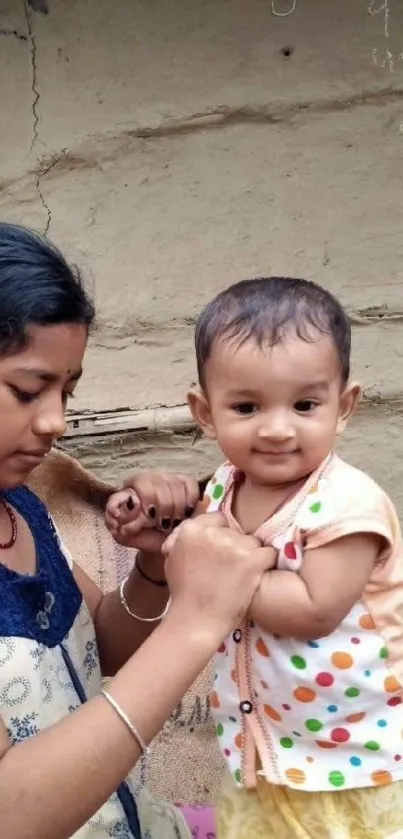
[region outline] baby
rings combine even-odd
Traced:
[[[215,682],[211,702],[219,740],[231,777],[218,808],[218,836],[223,839],[308,837],[315,839],[403,836],[403,545],[394,505],[373,480],[332,453],[336,437],[343,432],[360,396],[360,387],[350,380],[350,324],[339,302],[323,288],[304,280],[271,277],[240,282],[221,293],[202,312],[196,324],[196,349],[200,387],[188,396],[193,416],[206,436],[216,440],[227,461],[216,472],[206,490],[203,509],[223,511],[231,528],[254,535],[273,548],[273,569],[268,571],[246,617],[217,652]],[[111,501],[117,533],[120,518]]]

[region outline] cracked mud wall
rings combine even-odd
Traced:
[[[83,270],[94,292],[100,316],[74,410],[92,412],[180,405],[195,374],[192,353],[192,327],[195,315],[213,293],[239,278],[264,273],[287,273],[314,279],[338,294],[352,315],[354,330],[354,370],[365,386],[365,401],[340,448],[353,462],[369,470],[392,493],[403,513],[403,237],[403,6],[399,0],[298,0],[295,12],[287,17],[273,16],[269,0],[119,0],[113,4],[103,0],[0,0],[0,216],[45,230]],[[218,460],[214,448],[189,434],[118,435],[69,441],[68,446],[87,464],[108,477],[117,477],[131,467],[160,466],[205,472]],[[275,0],[274,9],[287,10],[286,0]]]

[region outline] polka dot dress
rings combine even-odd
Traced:
[[[220,745],[233,778],[238,785],[255,786],[256,769],[271,782],[309,791],[336,790],[386,784],[403,776],[403,686],[389,660],[390,649],[376,627],[373,616],[364,601],[356,603],[338,629],[328,637],[308,642],[268,635],[250,621],[238,627],[217,652],[215,680],[211,703]],[[267,523],[268,540],[279,552],[278,567],[298,573],[303,559],[300,534],[309,542],[310,534],[322,533],[324,541],[333,541],[336,523],[340,534],[360,531],[360,520],[365,520],[368,531],[368,515],[373,516],[373,531],[383,534],[389,528],[376,493],[382,494],[371,479],[334,457],[329,467],[281,512],[280,527],[273,528],[274,521]],[[226,463],[217,472],[207,490],[210,510],[229,510],[236,471]],[[403,651],[403,602],[396,630]],[[341,490],[350,486],[356,508],[354,531],[349,525],[352,518],[352,502],[348,493]],[[388,609],[387,596],[382,602],[382,609]]]

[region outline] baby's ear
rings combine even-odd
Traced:
[[[211,439],[215,439],[216,437],[209,404],[208,399],[203,390],[199,389],[193,389],[188,394],[187,401],[194,420],[205,436]]]
[[[351,416],[355,411],[358,405],[362,395],[362,389],[358,382],[352,382],[347,384],[340,397],[339,416],[336,432],[338,436],[343,433]]]

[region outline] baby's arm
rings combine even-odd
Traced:
[[[325,636],[334,631],[361,596],[385,541],[382,537],[372,533],[358,533],[343,537],[325,546],[305,551],[300,572],[281,570],[270,571],[264,575],[261,585],[252,602],[251,617],[262,629],[272,634],[309,640]]]

